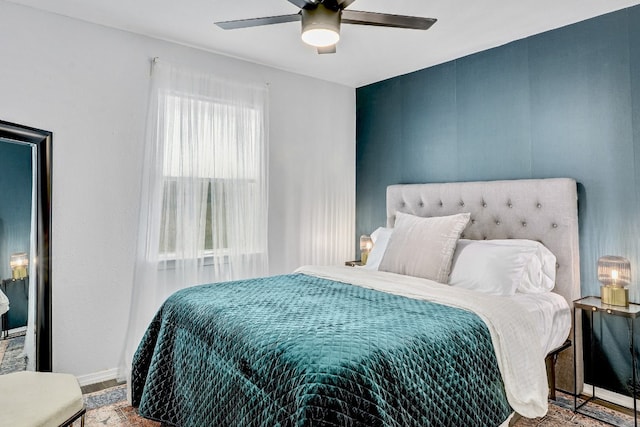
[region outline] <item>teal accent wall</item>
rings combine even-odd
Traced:
[[[570,177],[579,181],[581,271],[583,295],[600,295],[595,272],[598,257],[605,254],[625,256],[631,260],[634,285],[631,291],[631,299],[640,302],[640,139],[640,5],[510,43],[433,67],[357,89],[356,235],[367,234],[385,223],[385,190],[389,184],[529,178]],[[596,337],[606,348],[601,360],[615,372],[615,378],[607,387],[625,393],[630,372],[626,325],[618,322],[605,322],[603,332]]]
[[[7,142],[0,138],[0,279],[11,278],[11,271],[9,265],[10,255],[17,252],[30,252],[30,237],[32,194],[32,169],[31,146]]]

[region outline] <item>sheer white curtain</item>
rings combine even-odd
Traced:
[[[166,63],[154,61],[149,107],[141,200],[138,243],[128,333],[119,377],[128,379],[132,357],[145,330],[160,305],[173,292],[193,285],[260,276],[268,273],[267,240],[268,178],[267,174],[268,94],[266,85],[254,85],[222,80],[208,73],[176,67]]]

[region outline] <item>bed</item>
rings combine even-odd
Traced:
[[[535,310],[537,299],[529,295],[523,304],[506,297],[484,294],[393,271],[374,271],[341,266],[309,266],[287,275],[187,288],[171,296],[157,313],[134,356],[131,387],[132,401],[142,416],[176,426],[221,425],[352,425],[356,426],[503,425],[515,411],[530,418],[545,414],[548,394],[544,357],[569,335],[568,328],[555,337],[540,338],[540,345],[531,345],[542,329],[550,329],[555,322],[553,312],[541,328],[542,310]],[[576,183],[571,178],[461,183],[395,185],[387,189],[387,226],[394,226],[398,217],[437,218],[467,214],[467,222],[459,237],[466,240],[523,239],[542,242],[557,259],[554,293],[562,296],[565,313],[579,294],[579,270]],[[574,387],[572,352],[562,352],[557,365],[558,384],[569,391]]]

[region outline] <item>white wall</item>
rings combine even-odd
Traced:
[[[149,82],[150,59],[157,56],[164,60],[208,70],[222,76],[270,83],[270,249],[272,274],[285,273],[306,262],[339,262],[353,257],[355,196],[355,89],[309,78],[189,48],[30,9],[0,0],[0,119],[53,131],[53,200],[52,259],[54,370],[84,376],[116,368],[119,361],[128,314],[132,282],[143,138]],[[333,249],[323,251],[311,247],[323,237],[301,239],[300,226],[306,222],[305,214],[318,211],[338,197],[350,206],[340,217]],[[320,180],[325,183],[324,200],[308,194],[307,189]]]

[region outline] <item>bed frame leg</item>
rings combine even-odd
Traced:
[[[559,353],[571,346],[571,340],[566,340],[561,346],[551,351],[545,358],[545,363],[547,372],[547,376],[549,389],[549,399],[556,400],[556,382],[555,367]]]

